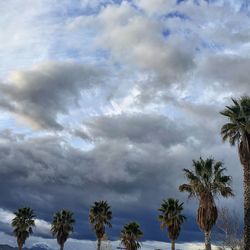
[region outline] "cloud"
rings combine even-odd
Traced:
[[[64,136],[51,135],[36,137],[25,137],[14,141],[15,135],[7,136],[0,145],[0,155],[2,166],[0,170],[1,179],[0,188],[7,191],[0,198],[0,203],[5,205],[8,210],[16,210],[19,206],[29,205],[37,211],[43,211],[43,220],[50,221],[53,213],[58,210],[64,208],[72,210],[75,214],[78,222],[74,238],[81,237],[81,228],[84,228],[84,235],[88,238],[93,236],[89,229],[87,216],[89,208],[93,201],[103,199],[108,200],[116,216],[111,237],[117,237],[122,224],[133,217],[139,221],[145,229],[145,239],[163,239],[157,232],[158,224],[156,220],[157,210],[162,199],[169,197],[177,197],[181,200],[186,201],[186,194],[180,194],[177,187],[184,182],[184,176],[181,170],[185,167],[191,167],[192,159],[197,159],[200,155],[204,157],[214,155],[217,160],[224,160],[230,174],[234,172],[235,165],[239,165],[235,150],[219,143],[219,134],[214,135],[215,131],[207,126],[180,126],[168,118],[157,114],[135,114],[131,115],[99,116],[83,121],[84,130],[79,132],[85,133],[83,139],[87,139],[94,143],[90,149],[84,150],[73,147],[71,143],[66,140]],[[197,209],[194,203],[185,203],[186,212],[191,218]],[[241,193],[240,178],[240,171],[237,171],[237,177],[234,182],[234,187],[237,194]],[[152,225],[149,229],[144,222],[144,217],[148,218],[147,223]],[[186,229],[193,232],[197,232],[197,227]],[[226,157],[224,152],[231,152]],[[197,240],[202,235],[196,234]]]
[[[56,30],[56,25],[51,17],[56,15],[52,12],[56,5],[50,1],[38,1],[34,2],[29,0],[24,3],[20,1],[11,1],[7,2],[1,2],[0,7],[1,17],[0,24],[3,28],[1,33],[0,40],[2,45],[0,49],[1,58],[5,58],[2,64],[0,73],[1,77],[5,77],[8,73],[14,69],[21,69],[25,67],[48,58],[53,41],[52,35]],[[32,8],[28,8],[32,5]]]
[[[133,143],[159,143],[166,146],[183,141],[185,137],[183,129],[168,118],[161,115],[155,114],[151,114],[135,113],[131,115],[121,114],[122,115],[107,116],[98,116],[88,120],[84,120],[82,131],[78,131],[80,135],[84,138],[89,138],[90,140],[107,139],[123,139]]]
[[[249,92],[249,81],[250,79],[248,73],[247,75],[247,70],[249,67],[250,62],[250,58],[246,56],[242,55],[232,54],[219,54],[215,55],[211,55],[204,59],[199,68],[199,74],[203,79],[210,80],[220,92],[224,89],[228,90],[235,95],[239,95],[241,93],[245,93]]]
[[[98,34],[93,36],[94,46],[98,49],[104,50],[108,59],[124,67],[130,67],[130,72],[136,77],[132,86],[125,83],[127,90],[119,86],[123,90],[125,95],[136,88],[139,94],[131,106],[141,104],[141,109],[153,103],[158,107],[159,102],[165,102],[166,96],[178,89],[178,93],[187,97],[191,96],[195,99],[193,92],[197,91],[197,86],[200,91],[211,89],[215,92],[224,93],[224,97],[231,97],[234,87],[230,86],[226,93],[223,87],[228,77],[233,82],[241,80],[247,81],[243,68],[248,66],[241,67],[239,61],[245,66],[248,59],[246,55],[243,59],[241,53],[247,55],[248,47],[248,29],[241,23],[249,23],[249,19],[244,12],[239,11],[239,6],[232,2],[218,1],[209,4],[205,1],[199,1],[199,5],[194,1],[182,1],[178,4],[174,1],[148,1],[140,0],[131,2],[123,1],[119,4],[107,4],[93,15],[88,16],[80,15],[69,20],[68,24],[73,30],[90,29]],[[238,90],[239,94],[247,92],[247,86],[245,85]],[[229,73],[226,78],[226,70],[219,70],[222,68],[229,68]],[[233,67],[234,64],[239,65],[238,69]],[[172,98],[178,98],[176,92]],[[117,96],[112,96],[115,101]]]
[[[77,219],[77,227],[73,237],[77,238],[81,237],[81,228],[84,228],[85,237],[94,237],[89,229],[87,216],[89,208],[93,201],[101,199],[107,199],[117,217],[114,221],[115,228],[111,235],[116,238],[125,218],[137,217],[143,225],[143,218],[139,219],[141,215],[149,213],[152,209],[156,211],[162,199],[168,196],[179,195],[176,182],[182,175],[181,170],[186,161],[190,161],[195,154],[195,149],[190,150],[187,145],[175,141],[166,143],[166,147],[157,142],[153,143],[137,140],[126,141],[122,138],[108,139],[96,144],[94,148],[87,151],[75,149],[63,140],[54,136],[37,138],[27,138],[20,142],[12,141],[0,143],[0,154],[2,165],[0,171],[1,179],[0,188],[7,191],[0,198],[1,204],[5,204],[6,209],[13,211],[22,206],[30,206],[38,213],[42,213],[42,220],[50,221],[54,212],[63,208],[72,209]],[[149,237],[154,232],[149,229],[145,237]],[[149,221],[155,221],[155,214]],[[175,160],[182,156],[182,160]],[[145,202],[149,205],[145,208]],[[141,211],[139,215],[136,211]]]
[[[97,46],[109,51],[113,59],[120,63],[126,63],[134,66],[145,74],[152,76],[157,76],[157,80],[164,84],[168,85],[173,83],[185,76],[185,74],[195,66],[194,57],[194,51],[192,47],[188,45],[183,37],[174,35],[167,38],[167,28],[164,20],[155,19],[143,14],[127,2],[123,2],[119,5],[108,5],[100,11],[98,15],[94,17],[78,17],[72,20],[70,26],[76,29],[88,26],[96,28],[101,35],[97,36],[95,41]]]
[[[101,85],[105,80],[106,76],[103,69],[90,65],[79,64],[71,62],[50,62],[35,66],[29,70],[16,72],[11,74],[8,84],[0,84],[1,95],[4,101],[1,106],[11,112],[17,115],[30,124],[45,129],[63,129],[63,125],[57,120],[60,114],[64,115],[69,113],[71,106],[77,107],[78,103],[84,92]]]

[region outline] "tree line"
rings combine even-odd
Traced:
[[[215,202],[215,198],[221,196],[226,198],[234,195],[231,185],[232,177],[224,174],[226,169],[221,161],[215,161],[212,157],[205,159],[201,157],[197,160],[193,160],[192,169],[183,169],[187,182],[179,186],[179,191],[188,193],[188,198],[195,198],[198,200],[197,217],[197,223],[204,234],[205,250],[211,250],[211,232],[218,218],[218,210]],[[244,96],[238,99],[232,99],[233,104],[225,107],[221,114],[228,119],[228,122],[221,127],[221,134],[223,141],[228,141],[233,146],[237,145],[240,161],[243,166],[244,178],[244,250],[250,250],[250,97]],[[178,199],[170,198],[163,201],[159,209],[159,218],[161,230],[167,228],[168,236],[171,242],[171,249],[175,250],[175,243],[181,231],[181,227],[187,218],[183,214],[183,204]],[[89,221],[96,235],[97,241],[97,250],[100,250],[102,240],[105,235],[106,227],[111,227],[112,213],[111,209],[107,201],[98,201],[94,203],[89,212]],[[32,233],[32,229],[35,225],[35,216],[34,211],[30,208],[21,208],[15,213],[15,217],[12,221],[13,231],[17,239],[18,250],[21,250],[26,240]],[[51,226],[52,235],[56,238],[61,250],[63,250],[65,243],[72,232],[75,221],[72,212],[67,210],[58,211],[54,216]],[[121,231],[120,235],[121,243],[127,250],[138,250],[141,246],[140,240],[143,234],[138,223],[133,221],[125,225]]]

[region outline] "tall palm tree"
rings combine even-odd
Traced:
[[[231,177],[224,174],[225,169],[221,161],[215,162],[213,158],[209,158],[205,160],[201,158],[197,161],[193,160],[194,171],[186,169],[183,170],[188,181],[188,184],[183,184],[178,188],[182,192],[186,192],[189,194],[189,198],[194,197],[199,200],[199,206],[197,212],[197,222],[199,226],[204,233],[205,237],[205,250],[211,250],[211,246],[210,237],[212,228],[216,222],[217,218],[217,208],[215,203],[214,198],[220,195],[224,197],[234,196],[230,185],[231,183]]]
[[[233,146],[237,145],[240,161],[243,166],[244,178],[244,250],[250,250],[250,97],[244,96],[237,100],[232,98],[233,105],[227,107],[220,113],[228,119],[228,123],[224,124],[221,129],[221,134],[223,141],[228,141]]]
[[[15,215],[14,219],[12,221],[12,227],[14,228],[13,232],[17,239],[18,249],[19,250],[21,250],[26,240],[33,232],[32,228],[35,226],[35,219],[36,217],[33,210],[32,209],[28,207],[26,207],[18,209],[18,211],[14,213]]]
[[[122,245],[127,249],[125,250],[136,250],[140,248],[141,246],[139,239],[143,236],[143,232],[140,229],[140,225],[135,222],[131,222],[127,224],[126,224],[122,230],[121,233],[121,241]]]
[[[167,228],[168,230],[168,236],[171,241],[171,250],[175,250],[175,242],[177,239],[179,235],[181,230],[181,226],[187,218],[182,214],[183,208],[183,203],[179,203],[179,200],[173,199],[174,198],[170,198],[167,200],[163,200],[163,201],[159,210],[162,213],[159,215],[159,219],[161,223],[161,229]]]
[[[105,225],[106,225],[111,228],[112,226],[111,221],[112,217],[112,213],[110,207],[107,202],[108,201],[97,201],[99,202],[94,202],[94,203],[90,210],[89,217],[90,225],[91,223],[92,227],[96,234],[97,240],[97,250],[100,250],[101,244],[101,240],[105,233]]]
[[[62,250],[64,249],[64,245],[68,238],[71,232],[72,234],[73,230],[73,226],[75,222],[75,221],[73,218],[73,213],[67,210],[61,210],[63,211],[56,212],[53,218],[51,229],[52,235],[57,238],[57,241],[60,246],[60,250]]]

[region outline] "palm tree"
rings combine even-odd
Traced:
[[[67,210],[61,210],[63,211],[56,212],[53,218],[51,229],[52,235],[57,238],[57,241],[60,246],[60,250],[62,250],[64,249],[64,245],[68,238],[71,232],[72,234],[73,230],[73,226],[75,222],[75,221],[73,218],[73,213]]]
[[[15,216],[13,220],[12,221],[12,227],[14,228],[13,232],[17,239],[18,249],[19,250],[21,250],[26,240],[33,232],[32,227],[36,226],[35,225],[35,219],[36,217],[33,210],[32,209],[28,207],[23,207],[25,208],[20,208],[16,213],[15,211]]]
[[[123,246],[124,246],[126,250],[136,250],[140,248],[141,246],[140,242],[139,244],[139,239],[143,236],[143,232],[140,230],[140,226],[135,222],[131,222],[127,224],[126,224],[122,230],[121,233],[121,242]]]
[[[175,242],[177,239],[179,235],[181,230],[181,226],[186,219],[186,217],[185,216],[181,214],[183,210],[183,203],[179,203],[179,200],[176,200],[172,198],[167,199],[169,200],[163,200],[163,201],[159,210],[162,213],[159,215],[159,219],[161,223],[161,229],[167,228],[168,230],[168,236],[171,241],[171,250],[175,250]]]
[[[228,118],[228,123],[224,124],[221,129],[221,134],[223,141],[227,141],[233,146],[237,145],[240,161],[243,166],[244,178],[244,250],[250,249],[250,97],[244,96],[237,100],[232,98],[233,105],[227,107],[220,113]]]
[[[106,225],[111,228],[112,226],[111,222],[110,222],[112,218],[112,213],[108,204],[107,201],[97,201],[99,202],[94,202],[94,203],[90,210],[89,217],[90,225],[91,223],[92,227],[96,234],[97,240],[97,250],[100,250],[101,244],[101,240],[105,233],[105,225]]]
[[[210,236],[212,228],[216,222],[217,218],[217,208],[214,199],[216,197],[219,195],[226,197],[233,196],[232,189],[230,185],[231,181],[231,177],[224,175],[225,169],[221,161],[215,162],[213,158],[209,158],[205,160],[201,158],[197,161],[193,161],[194,171],[186,169],[183,170],[188,181],[188,184],[183,184],[178,188],[181,192],[185,191],[189,194],[189,198],[194,197],[199,200],[199,206],[197,212],[197,222],[199,226],[204,233],[205,237],[205,250],[211,250]]]

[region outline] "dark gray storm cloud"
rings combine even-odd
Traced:
[[[58,121],[57,119],[60,114],[68,114],[70,107],[77,107],[79,100],[83,92],[100,85],[105,82],[106,74],[103,69],[92,65],[87,65],[70,62],[49,62],[37,66],[30,70],[17,72],[11,76],[8,84],[1,84],[0,87],[1,94],[0,99],[0,104],[2,108],[20,116],[32,124],[42,128],[62,129],[64,127]]]
[[[101,116],[90,118],[84,121],[82,129],[75,132],[84,138],[92,140],[92,141],[104,139],[121,139],[131,141],[135,143],[148,143],[153,144],[157,143],[166,146],[180,142],[186,139],[185,138],[184,128],[179,124],[177,124],[173,121],[162,115],[156,114],[147,114],[138,113],[131,115],[126,115],[126,114],[110,116]]]
[[[3,131],[1,136],[0,151],[1,164],[0,173],[1,178],[0,189],[5,190],[0,198],[0,202],[4,208],[13,211],[22,206],[27,205],[33,207],[41,218],[50,221],[54,211],[63,208],[68,208],[75,212],[77,219],[77,228],[74,237],[93,237],[88,222],[88,210],[93,201],[101,199],[108,200],[114,212],[114,230],[110,231],[111,237],[117,237],[122,224],[129,220],[136,219],[145,227],[146,235],[149,239],[162,239],[159,235],[159,226],[156,219],[157,215],[157,210],[163,198],[174,197],[186,202],[186,196],[178,192],[178,186],[185,181],[181,170],[185,167],[191,167],[191,161],[201,155],[206,156],[214,155],[219,160],[224,160],[230,171],[234,166],[234,154],[226,159],[220,159],[225,147],[220,145],[216,148],[204,139],[197,130],[191,131],[186,127],[179,126],[164,116],[154,115],[141,115],[119,116],[93,118],[84,123],[87,135],[83,136],[94,141],[93,149],[85,150],[77,149],[71,145],[62,137],[55,136],[25,137],[16,135],[10,131]],[[186,213],[193,218],[196,209],[193,202],[185,203]],[[194,230],[194,235],[197,228],[191,227],[185,230]],[[239,179],[234,183],[239,186]]]
[[[77,149],[68,144],[63,138],[52,136],[28,138],[17,138],[10,132],[6,131],[2,133],[0,148],[1,167],[0,172],[1,179],[0,188],[5,191],[0,198],[0,203],[3,204],[3,208],[13,211],[22,206],[28,205],[34,208],[42,219],[51,220],[50,216],[56,209],[67,208],[72,209],[79,217],[78,227],[83,227],[87,236],[90,237],[87,215],[90,204],[95,200],[104,199],[109,201],[117,217],[114,222],[118,231],[121,227],[121,221],[135,217],[141,218],[137,211],[141,211],[141,214],[148,214],[152,209],[156,211],[162,199],[169,196],[178,196],[178,182],[182,176],[181,171],[186,160],[190,160],[195,151],[186,148],[186,137],[183,131],[169,122],[162,127],[162,133],[176,134],[183,133],[177,141],[171,136],[165,141],[161,141],[162,134],[156,131],[162,126],[153,122],[164,120],[164,117],[139,116],[123,119],[126,135],[120,136],[114,136],[104,129],[105,139],[96,142],[94,148],[87,151]],[[134,134],[135,124],[148,124],[143,128],[142,134],[134,138],[126,139],[125,136]],[[143,134],[154,133],[155,130],[157,140],[151,142],[150,138],[143,140]],[[182,155],[183,159],[177,162],[176,159]],[[81,232],[77,230],[75,238]],[[117,126],[114,121],[113,128]],[[154,222],[154,217],[149,220]]]
[[[109,200],[118,204],[135,202],[148,195],[152,195],[155,191],[150,188],[152,177],[158,183],[157,188],[161,188],[167,184],[159,173],[162,169],[166,170],[166,176],[176,175],[170,169],[172,168],[171,164],[167,162],[169,149],[159,144],[138,144],[129,142],[125,140],[110,140],[98,143],[94,148],[88,151],[83,151],[73,148],[61,139],[53,137],[44,138],[28,139],[18,141],[4,141],[1,145],[0,153],[1,159],[1,169],[2,185],[12,187],[7,190],[6,196],[0,198],[5,200],[5,204],[14,204],[32,200],[32,204],[39,207],[46,201],[48,201],[48,206],[61,206],[58,202],[54,203],[54,199],[63,203],[65,203],[61,196],[57,197],[57,193],[63,196],[74,189],[78,191],[66,197],[71,200],[73,196],[83,192],[88,194],[83,201],[75,200],[74,203],[91,201],[100,197],[105,197]],[[22,196],[24,190],[30,190]],[[173,185],[173,181],[167,183]],[[149,192],[144,192],[146,188]]]

